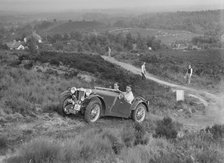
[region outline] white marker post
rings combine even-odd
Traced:
[[[184,90],[176,90],[176,101],[184,101]]]

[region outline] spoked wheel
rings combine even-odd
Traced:
[[[72,107],[72,104],[73,103],[69,102],[72,97],[71,96],[69,92],[67,90],[64,94],[64,95],[61,96],[59,100],[60,100],[60,105],[57,110],[60,115],[65,116],[70,114],[68,111],[70,110],[68,109]]]
[[[143,104],[139,104],[135,110],[133,111],[132,116],[132,117],[134,121],[139,123],[143,121],[144,121],[144,120],[146,116],[146,106]]]
[[[97,121],[100,117],[102,107],[101,102],[98,98],[95,98],[91,100],[87,106],[85,112],[85,119],[87,122],[91,122],[92,123]]]
[[[69,115],[71,113],[69,111],[73,106],[71,102],[71,100],[72,99],[69,98],[65,99],[62,106],[62,110],[65,115]]]

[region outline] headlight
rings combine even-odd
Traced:
[[[92,92],[92,90],[90,89],[86,89],[86,96],[89,96]]]
[[[76,87],[72,87],[71,89],[71,93],[74,94],[76,91]]]

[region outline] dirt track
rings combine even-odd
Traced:
[[[217,123],[220,124],[224,124],[224,104],[223,100],[224,96],[222,95],[217,95],[210,93],[209,92],[205,90],[201,90],[184,86],[182,85],[175,84],[165,81],[162,80],[155,76],[151,74],[147,73],[146,75],[146,79],[154,81],[159,84],[170,87],[174,89],[178,89],[185,90],[186,94],[197,99],[206,106],[205,113],[203,114],[194,115],[189,119],[178,119],[178,116],[177,119],[184,123],[197,128],[201,128],[210,125]],[[102,56],[104,60],[105,60],[112,63],[117,65],[135,74],[141,74],[141,72],[140,68],[138,68],[130,64],[121,62],[111,57],[106,56]]]

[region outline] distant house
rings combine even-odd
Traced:
[[[20,46],[15,49],[17,50],[25,50],[25,45],[24,47],[21,43],[21,45],[18,45]]]
[[[14,40],[13,41],[6,43],[6,44],[10,50],[24,50],[25,49],[25,45],[24,47],[23,42]]]

